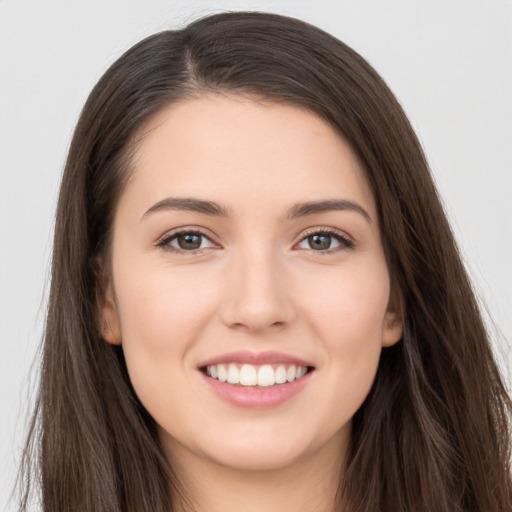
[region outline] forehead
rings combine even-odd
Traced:
[[[256,201],[274,207],[288,203],[317,200],[338,196],[362,202],[373,214],[374,202],[361,165],[350,146],[328,123],[312,112],[297,106],[258,101],[236,96],[208,95],[175,103],[158,113],[146,126],[134,158],[134,171],[124,195],[148,203],[155,202],[167,196],[191,196],[216,199],[230,205],[243,207]]]

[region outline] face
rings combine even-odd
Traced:
[[[131,381],[139,399],[157,423],[167,453],[241,469],[279,468],[323,453],[343,450],[349,438],[351,419],[368,394],[375,376],[382,347],[395,343],[401,337],[402,321],[393,296],[381,241],[375,203],[361,167],[349,146],[322,119],[298,107],[254,102],[248,99],[213,95],[174,104],[153,118],[134,160],[134,172],[120,200],[115,217],[111,255],[112,274],[103,309],[105,341],[122,344]]]

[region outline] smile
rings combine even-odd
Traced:
[[[308,361],[286,354],[270,351],[256,353],[249,351],[240,351],[227,354],[205,361],[198,367],[204,383],[218,397],[229,404],[239,407],[253,409],[266,409],[278,406],[300,392],[311,380],[315,367]]]
[[[229,363],[230,364],[216,364],[207,366],[205,371],[208,376],[221,382],[226,382],[230,384],[237,384],[241,386],[250,386],[269,387],[292,382],[303,377],[309,369],[305,366],[300,366],[293,364],[272,365],[268,364],[261,365]]]

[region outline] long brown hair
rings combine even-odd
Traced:
[[[139,42],[114,63],[97,84],[86,103],[76,127],[64,173],[57,209],[49,307],[43,343],[40,389],[24,457],[26,475],[35,462],[44,512],[83,510],[99,512],[171,512],[173,493],[181,492],[158,442],[154,421],[144,409],[131,386],[121,348],[102,341],[97,324],[97,298],[101,277],[97,262],[108,258],[111,225],[117,202],[130,175],[132,157],[142,129],[150,118],[170,103],[201,93],[222,91],[302,106],[322,117],[348,141],[361,160],[376,200],[386,257],[392,278],[402,292],[405,314],[405,330],[401,343],[383,350],[375,382],[365,402],[353,418],[353,431],[345,478],[340,484],[338,510],[344,501],[351,512],[494,512],[512,510],[510,401],[494,359],[484,324],[420,145],[400,105],[380,77],[361,56],[334,37],[302,21],[271,14],[239,12],[218,14],[201,19],[180,30],[164,31]],[[27,511],[30,486],[26,477],[20,508]]]

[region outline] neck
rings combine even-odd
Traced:
[[[173,509],[179,512],[250,512],[294,512],[298,510],[305,512],[332,512],[338,509],[336,496],[343,472],[343,463],[345,443],[340,443],[340,439],[336,437],[313,453],[284,467],[261,470],[245,470],[223,466],[205,458],[191,457],[185,448],[173,442],[171,465],[188,504],[176,498]]]

